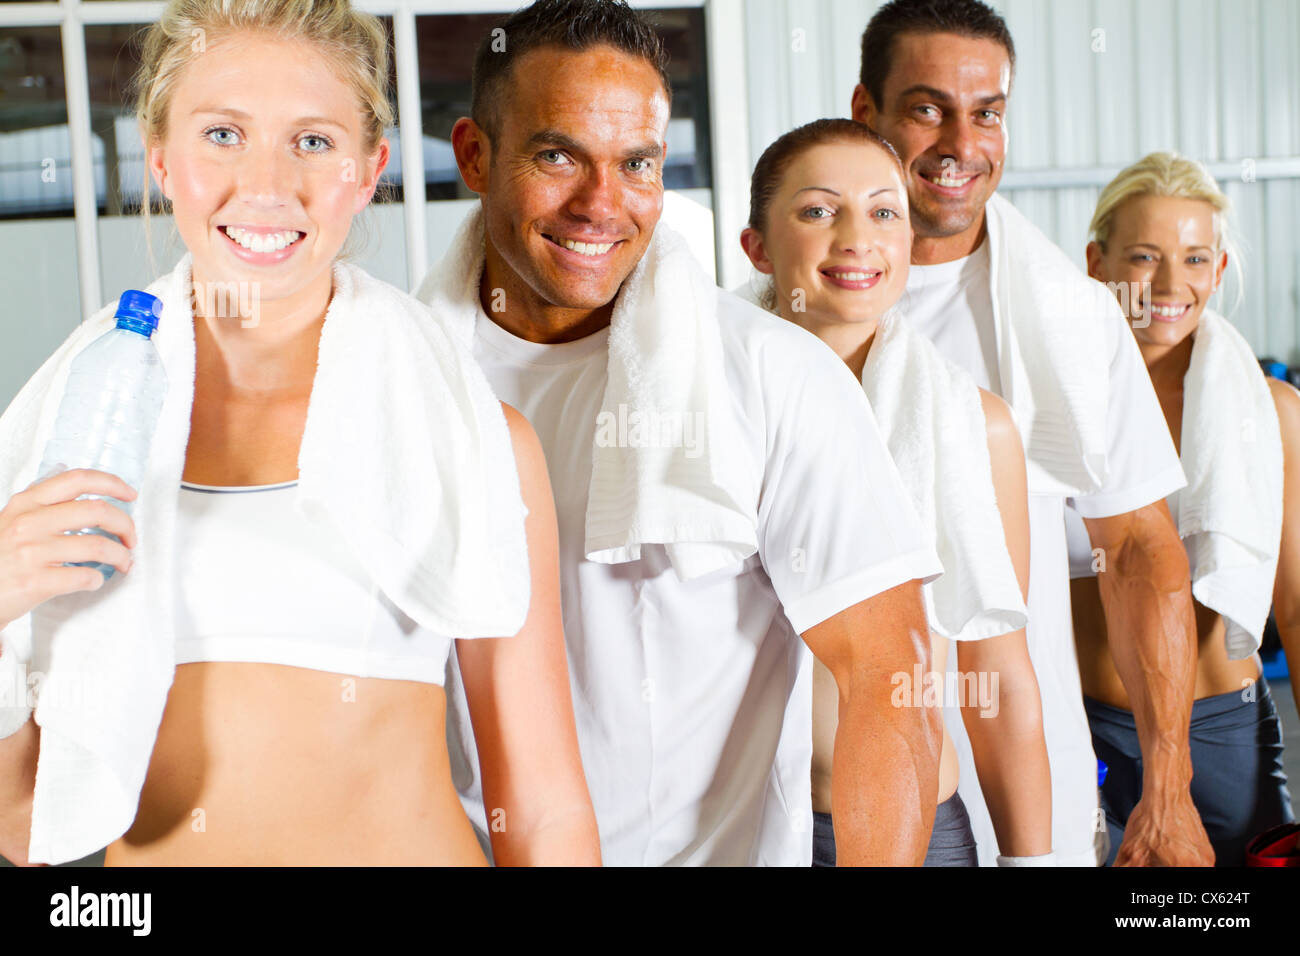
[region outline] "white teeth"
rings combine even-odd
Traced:
[[[851,281],[864,281],[873,277],[875,273],[855,272],[830,272],[829,275],[842,280]]]
[[[927,177],[934,183],[946,188],[960,188],[970,181],[974,177],[967,177],[960,179],[955,179],[948,177]]]
[[[565,248],[583,255],[592,256],[601,255],[607,252],[613,247],[614,243],[584,243],[565,239],[558,240],[556,241]]]
[[[1158,316],[1171,318],[1180,316],[1188,310],[1189,306],[1184,305],[1180,306],[1165,307],[1155,306],[1150,307],[1153,313]]]
[[[256,234],[234,227],[222,227],[229,237],[245,248],[258,253],[265,253],[278,251],[290,245],[304,234],[291,230],[268,235]]]

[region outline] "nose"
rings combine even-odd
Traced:
[[[978,137],[970,116],[951,114],[941,126],[941,134],[936,146],[941,155],[953,157],[959,165],[964,165],[978,157]]]
[[[1152,295],[1166,295],[1174,293],[1184,279],[1182,264],[1176,257],[1162,256],[1151,279]]]
[[[859,255],[872,250],[873,239],[869,217],[852,211],[842,212],[836,222],[835,242],[840,253]]]
[[[282,147],[251,145],[240,164],[238,175],[238,199],[250,207],[275,207],[285,204],[295,192],[298,180],[293,159]]]
[[[618,211],[620,202],[619,184],[616,177],[604,166],[594,166],[584,172],[578,180],[567,207],[569,212],[577,218],[591,222],[602,222],[613,218]]]

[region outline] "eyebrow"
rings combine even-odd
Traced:
[[[952,102],[952,97],[945,91],[922,84],[917,84],[904,90],[899,95],[900,99],[917,94],[921,94],[942,102]],[[978,106],[987,106],[999,103],[1005,103],[1007,97],[1005,93],[1000,92],[979,98],[976,102]]]
[[[1141,248],[1147,248],[1160,251],[1160,247],[1157,244],[1144,242],[1137,242],[1124,247],[1127,250]],[[1214,251],[1214,247],[1210,245],[1200,244],[1183,247],[1186,250],[1206,250],[1212,252]]]
[[[195,110],[195,114],[212,114],[229,116],[236,119],[247,120],[252,118],[248,113],[228,107],[206,106]],[[346,131],[346,126],[331,118],[322,116],[303,116],[294,121],[294,125],[330,125]]]
[[[531,150],[544,146],[555,146],[576,154],[585,155],[586,151],[584,147],[571,137],[557,130],[548,128],[537,132],[530,136],[525,145],[525,150]],[[658,159],[663,155],[663,146],[659,143],[649,143],[632,148],[623,155],[627,158]]]
[[[842,194],[828,187],[818,186],[808,186],[796,191],[795,195],[807,191],[822,191],[837,197]],[[884,187],[874,191],[869,194],[868,198],[873,198],[881,193],[890,192],[896,192],[893,187]]]

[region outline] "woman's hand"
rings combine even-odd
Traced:
[[[76,468],[39,481],[12,497],[0,513],[0,630],[55,595],[98,589],[105,582],[101,573],[93,567],[63,567],[67,562],[100,562],[126,574],[132,563],[131,550],[138,544],[133,521],[124,511],[105,500],[75,500],[82,494],[106,495],[126,502],[136,499],[136,492],[120,479],[108,473]],[[122,544],[98,534],[63,534],[97,526],[121,539]]]

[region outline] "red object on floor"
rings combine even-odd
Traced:
[[[1254,838],[1246,847],[1246,865],[1250,867],[1300,867],[1300,823],[1289,823],[1275,827]]]

